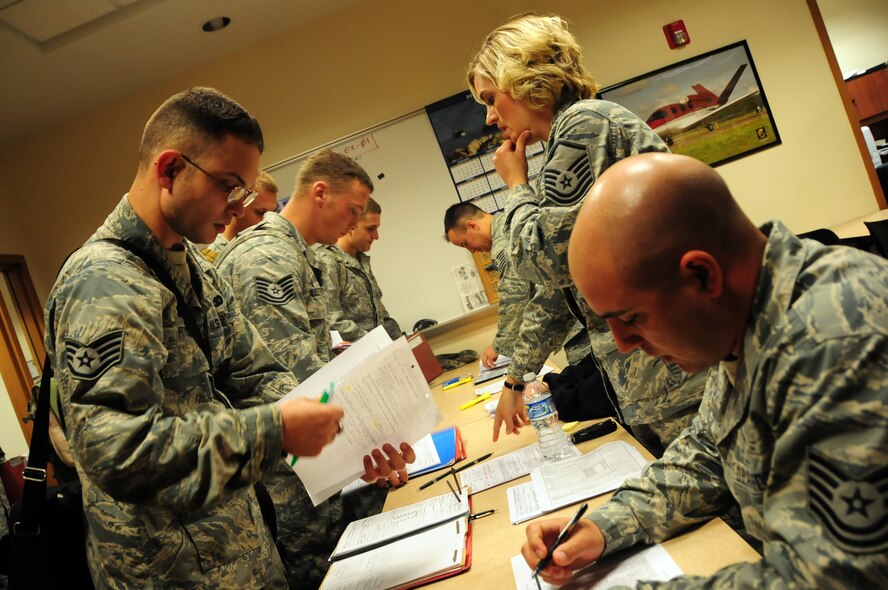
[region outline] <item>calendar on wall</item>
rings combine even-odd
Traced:
[[[499,129],[485,124],[485,107],[476,102],[469,91],[464,91],[425,107],[460,202],[471,202],[491,214],[504,209],[509,190],[494,168],[493,155],[504,139]],[[544,146],[539,142],[527,148],[529,180],[535,178],[542,168],[544,159]]]

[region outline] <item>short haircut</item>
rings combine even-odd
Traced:
[[[474,78],[479,75],[489,80],[499,89],[517,100],[525,100],[532,109],[539,110],[558,105],[566,98],[585,99],[595,97],[598,87],[591,75],[581,64],[582,52],[581,48],[571,33],[565,20],[555,15],[541,16],[529,13],[514,17],[488,35],[477,54],[471,59],[466,75],[469,88],[477,101],[482,102],[475,89]]]
[[[381,215],[382,209],[378,202],[371,197],[368,197],[368,202],[365,208],[360,217],[362,220],[365,216],[374,214]]]
[[[315,153],[306,160],[298,173],[295,184],[295,192],[298,193],[314,182],[321,180],[328,184],[335,190],[341,189],[344,184],[357,180],[372,192],[374,187],[370,177],[362,167],[351,158],[328,149],[324,149]]]
[[[278,185],[272,176],[267,172],[263,170],[259,170],[256,182],[254,188],[258,190],[264,190],[276,194],[279,192]]]
[[[444,237],[445,241],[449,242],[449,231],[454,230],[461,229],[467,220],[483,218],[487,213],[482,209],[472,203],[461,202],[452,205],[445,211],[444,222]]]
[[[170,97],[155,112],[146,124],[141,141],[139,155],[141,168],[148,167],[159,149],[177,149],[192,158],[199,158],[208,145],[221,142],[230,135],[251,145],[256,145],[261,153],[264,149],[264,141],[259,123],[238,103],[215,89],[203,87],[195,87]]]

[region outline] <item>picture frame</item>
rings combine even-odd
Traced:
[[[667,144],[672,152],[694,157],[714,167],[781,144],[780,136],[747,43],[743,40],[647,73],[600,90],[599,98],[619,104],[642,118]]]

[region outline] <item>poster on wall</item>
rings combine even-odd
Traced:
[[[504,139],[500,130],[494,125],[485,125],[485,107],[476,102],[470,91],[464,91],[425,107],[460,201],[471,202],[490,214],[503,209],[509,190],[496,171],[492,161],[495,150],[501,145]],[[545,152],[541,142],[527,148],[529,179],[536,178],[542,167]]]
[[[780,144],[780,137],[747,44],[744,40],[642,75],[600,90],[600,98],[622,105],[643,119],[667,144],[672,152],[694,157],[712,166],[716,166]]]

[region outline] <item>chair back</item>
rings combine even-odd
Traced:
[[[878,221],[864,221],[864,223],[868,229],[878,252],[884,257],[888,258],[888,220],[882,220]]]
[[[826,228],[821,228],[799,234],[796,237],[812,239],[828,246],[841,244],[840,238],[838,236],[834,231]]]

